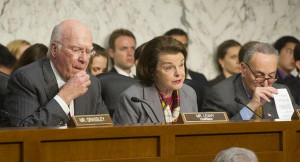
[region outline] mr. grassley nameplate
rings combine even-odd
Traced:
[[[205,122],[226,122],[228,121],[228,117],[226,112],[195,112],[193,113],[181,113],[178,120],[178,123],[189,124],[193,124]]]
[[[110,114],[96,114],[94,115],[84,115],[72,116],[69,125],[71,127],[84,127],[101,126],[113,126],[113,123],[109,115]]]

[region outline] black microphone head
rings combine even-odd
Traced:
[[[8,114],[9,113],[4,110],[0,110],[0,112],[1,116],[2,116],[6,117]]]
[[[136,97],[132,97],[131,100],[133,102],[141,102],[141,100],[140,99]]]

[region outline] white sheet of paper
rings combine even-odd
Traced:
[[[278,95],[274,94],[274,98],[277,112],[279,117],[279,119],[290,119],[293,114],[294,110],[293,105],[292,105],[290,97],[288,92],[287,89],[283,88],[285,89],[277,89],[278,91]]]

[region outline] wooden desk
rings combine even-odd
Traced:
[[[124,126],[93,128],[70,128],[66,129],[50,128],[34,128],[0,129],[0,161],[91,161],[95,160],[100,161],[120,161],[151,162],[162,161],[160,162],[191,161],[211,161],[219,151],[234,146],[247,148],[253,150],[259,158],[260,162],[268,161],[277,162],[292,162],[300,160],[300,121],[284,122],[264,122],[247,122],[225,123],[211,123],[192,125],[162,125],[140,126]]]

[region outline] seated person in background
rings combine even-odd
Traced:
[[[239,51],[241,47],[240,43],[234,40],[227,40],[222,43],[219,46],[217,50],[216,56],[216,60],[218,64],[218,68],[221,73],[214,79],[208,82],[211,87],[223,80],[231,76],[240,72],[240,64],[238,60],[238,57]]]
[[[204,100],[203,109],[205,111],[217,111],[221,112],[223,111],[227,112],[228,116],[231,120],[248,120],[254,117],[252,112],[242,105],[235,102],[235,98],[237,97],[252,110],[255,111],[264,118],[269,119],[277,119],[278,117],[273,95],[278,93],[277,89],[282,88],[286,88],[289,92],[289,89],[284,85],[274,83],[276,80],[276,72],[278,60],[278,52],[271,45],[263,43],[256,43],[246,51],[241,65],[241,74],[237,74],[228,78],[211,88],[208,92]],[[290,95],[294,108],[298,108],[293,99]]]
[[[70,116],[77,115],[82,115],[108,113],[108,111],[102,100],[101,93],[101,85],[97,78],[86,73],[86,69],[89,59],[94,53],[92,44],[93,40],[90,30],[86,26],[80,22],[75,20],[67,20],[54,27],[51,37],[48,54],[48,58],[41,59],[29,65],[19,69],[13,73],[8,82],[8,91],[4,106],[5,110],[11,115],[22,119],[26,119],[27,123],[13,118],[9,118],[11,126],[30,126],[29,123],[32,123],[38,126],[53,126],[64,125],[70,120]]]
[[[8,47],[6,47],[1,44],[0,45],[0,73],[3,75],[7,75],[7,76],[11,74],[14,66],[16,62],[16,59],[10,52],[7,48]]]
[[[105,49],[97,44],[93,43],[94,51],[95,51],[95,55],[91,57],[88,65],[87,70],[89,72],[95,76],[105,72],[107,72],[107,55]]]
[[[213,161],[214,162],[258,162],[258,160],[254,152],[250,150],[243,148],[234,147],[227,149],[220,152],[219,152]]]
[[[15,71],[20,68],[31,63],[47,56],[48,47],[42,44],[35,44],[25,50],[23,54],[19,59],[14,67],[13,71]]]
[[[275,82],[281,84],[286,84],[286,80],[287,82],[288,80],[293,78],[295,77],[291,75],[291,72],[295,67],[293,55],[293,52],[296,45],[297,44],[299,43],[299,40],[294,37],[290,36],[284,36],[277,40],[274,44],[274,48],[278,50],[279,54],[279,59],[277,72],[278,80]]]
[[[127,76],[133,78],[135,77],[131,69],[134,64],[134,53],[136,45],[136,41],[135,37],[131,31],[124,29],[120,29],[116,30],[110,35],[109,40],[109,55],[112,59],[112,61],[114,64],[113,68],[108,72],[112,72]]]
[[[137,47],[134,53],[134,61],[135,59],[134,63],[137,68],[138,60],[139,62],[139,57],[143,49],[147,42],[142,44],[138,47]]]
[[[257,41],[250,41],[246,43],[245,43],[241,48],[238,55],[239,63],[242,63],[243,62],[243,58],[245,54],[246,51],[256,43],[260,43]]]
[[[9,77],[9,76],[16,61],[15,57],[12,55],[6,47],[0,44],[0,110],[3,106],[7,91],[7,84]],[[1,122],[0,124],[1,126]]]
[[[286,84],[287,84],[287,85],[291,91],[292,94],[294,98],[296,103],[299,105],[300,105],[300,44],[297,44],[294,49],[294,56],[295,64],[298,74],[298,76],[293,79],[288,80]]]
[[[14,40],[7,44],[7,47],[14,57],[18,60],[26,49],[30,47],[31,45],[28,41],[24,40]]]
[[[188,54],[188,36],[186,32],[181,29],[175,28],[168,31],[163,35],[165,36],[169,36],[179,41],[185,46],[187,52]],[[203,74],[193,71],[189,69],[187,69],[186,79],[196,80],[200,82],[201,82],[202,85],[208,85],[207,79],[206,78]]]
[[[116,122],[120,124],[151,123],[169,123],[176,122],[181,111],[182,112],[197,112],[197,103],[195,91],[190,87],[184,84],[185,74],[186,71],[185,64],[187,52],[183,44],[180,42],[170,37],[161,36],[153,39],[146,44],[139,58],[139,62],[137,68],[137,76],[141,81],[125,90],[119,97],[117,109],[113,117]],[[141,101],[134,102],[132,98],[135,98]]]

